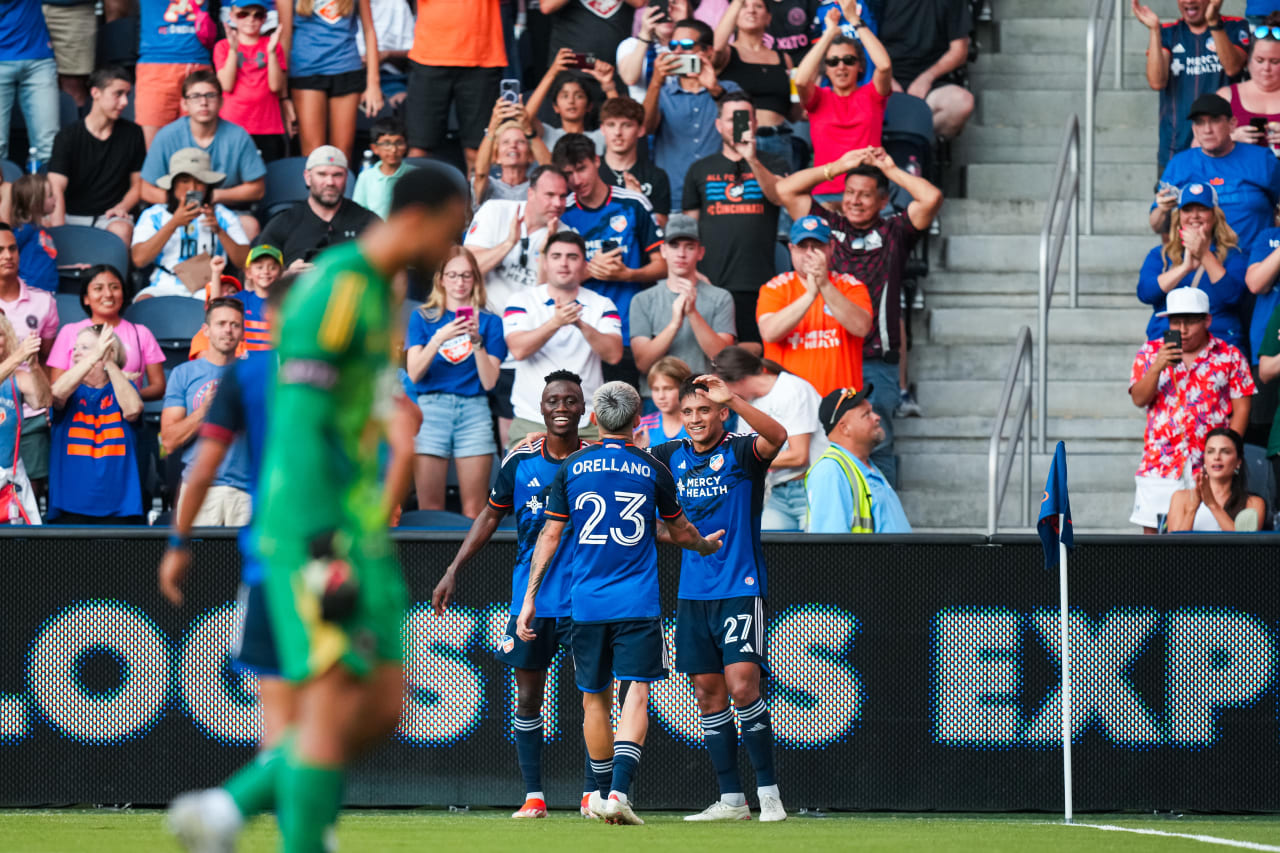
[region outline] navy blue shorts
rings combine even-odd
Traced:
[[[237,615],[240,621],[238,635],[233,641],[231,655],[236,667],[266,677],[280,677],[281,671],[269,617],[265,593],[261,584],[250,586],[241,583],[239,590]]]
[[[607,622],[574,623],[572,646],[577,687],[584,693],[598,693],[610,686],[615,678],[621,681],[649,682],[667,679],[669,660],[660,618]]]
[[[743,662],[751,662],[765,668],[763,603],[761,598],[748,596],[716,600],[678,600],[675,640],[675,670],[692,674],[723,672],[725,665]]]
[[[535,617],[530,628],[538,635],[532,642],[526,643],[519,638],[516,630],[517,616],[509,616],[508,623],[495,651],[495,659],[502,663],[515,668],[538,671],[547,671],[561,647],[570,650],[573,631],[572,617]]]

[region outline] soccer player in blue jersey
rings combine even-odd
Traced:
[[[602,441],[574,453],[560,466],[547,497],[546,519],[534,549],[527,588],[516,626],[519,639],[530,643],[538,639],[538,597],[544,582],[557,583],[570,566],[553,564],[564,533],[570,529],[574,548],[571,585],[573,631],[572,644],[577,684],[584,697],[584,736],[601,788],[610,785],[607,799],[593,791],[588,798],[590,811],[611,823],[642,824],[629,802],[629,792],[648,726],[648,683],[667,678],[667,657],[661,624],[655,539],[658,517],[664,521],[673,543],[707,555],[720,550],[723,529],[704,538],[683,513],[671,472],[629,441],[639,423],[642,405],[635,387],[616,381],[603,384],[593,395],[593,420],[599,425]],[[627,689],[615,735],[611,727],[612,687],[615,677]]]
[[[729,390],[720,376],[710,375],[685,380],[680,391],[682,421],[690,438],[667,442],[651,450],[653,456],[668,467],[675,478],[678,493],[690,520],[701,529],[713,527],[737,531],[723,549],[711,555],[684,553],[681,568],[675,637],[677,670],[689,674],[699,709],[705,742],[718,778],[721,798],[699,814],[686,817],[685,821],[746,820],[751,818],[737,767],[738,736],[728,699],[732,697],[748,754],[756,772],[761,821],[786,820],[775,777],[770,713],[759,691],[765,662],[763,602],[767,594],[766,570],[759,538],[766,472],[788,436],[785,427]],[[726,434],[723,424],[732,410],[756,434]]]
[[[526,801],[512,818],[543,818],[548,815],[541,774],[543,738],[542,704],[547,671],[561,647],[569,648],[572,629],[569,594],[573,548],[558,549],[552,567],[568,566],[540,589],[537,600],[538,616],[533,627],[538,637],[529,643],[516,636],[516,620],[528,584],[529,568],[535,544],[544,523],[548,490],[565,459],[586,445],[579,437],[578,424],[586,408],[579,376],[563,370],[548,374],[541,398],[541,410],[547,431],[545,437],[512,451],[504,460],[486,506],[477,517],[446,572],[432,593],[434,611],[440,615],[454,597],[458,572],[490,540],[503,517],[512,512],[516,514],[518,537],[517,557],[512,576],[512,601],[509,620],[494,657],[513,669],[517,686],[517,705],[514,723],[518,761],[525,785]]]

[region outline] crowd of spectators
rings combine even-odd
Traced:
[[[1178,4],[1179,18],[1164,22],[1153,9],[1134,0],[1133,15],[1150,30],[1145,69],[1148,85],[1159,92],[1159,176],[1148,222],[1159,238],[1140,269],[1136,296],[1154,310],[1131,372],[1130,396],[1148,414],[1143,455],[1135,477],[1135,501],[1130,521],[1149,531],[1249,530],[1273,527],[1280,473],[1280,447],[1272,438],[1277,406],[1275,369],[1270,354],[1280,351],[1277,279],[1280,273],[1280,58],[1280,13],[1271,8],[1247,19],[1223,14],[1223,0],[1187,0]]]
[[[419,509],[444,509],[452,468],[463,515],[474,516],[484,504],[496,452],[540,428],[543,376],[565,369],[582,376],[585,396],[609,378],[630,381],[644,394],[647,415],[636,441],[651,445],[683,435],[677,388],[688,376],[714,372],[789,428],[790,438],[771,472],[765,528],[805,530],[815,488],[830,502],[821,530],[910,530],[897,499],[892,418],[921,412],[907,385],[903,288],[910,260],[941,208],[938,178],[900,169],[881,143],[886,109],[893,92],[927,105],[934,130],[903,141],[917,163],[962,129],[974,106],[964,73],[972,24],[967,0],[924,0],[898,5],[810,0],[577,0],[434,2],[423,0],[227,0],[107,0],[102,22],[136,21],[132,63],[94,57],[98,20],[91,4],[67,6],[14,0],[0,5],[0,160],[28,150],[27,175],[0,192],[0,304],[11,329],[0,323],[0,416],[0,447],[14,437],[15,456],[0,456],[17,517],[86,523],[142,521],[158,496],[180,502],[169,475],[191,461],[191,443],[229,362],[271,344],[264,298],[280,276],[306,271],[317,252],[354,238],[386,212],[393,185],[423,158],[447,159],[468,170],[475,216],[444,268],[411,275],[401,379],[424,413],[415,474]],[[243,451],[225,458],[198,518],[210,524],[242,524],[247,512]],[[1243,257],[1244,247],[1193,239],[1178,256],[1179,269],[1221,249]],[[147,328],[198,311],[205,319],[178,343]],[[54,293],[69,295],[86,318],[59,317]],[[75,103],[76,120],[62,119],[64,98]],[[1258,106],[1265,97],[1245,90],[1241,103]],[[125,251],[88,239],[92,228]],[[15,103],[24,121],[10,128]]]

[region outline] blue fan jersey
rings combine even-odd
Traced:
[[[237,362],[225,373],[200,433],[230,444],[240,434],[245,434],[249,460],[251,495],[255,503],[266,436],[268,390],[275,372],[277,357],[275,351],[258,351]],[[238,539],[242,556],[242,582],[250,587],[262,581],[262,567],[255,558],[251,540],[251,525],[240,529]]]
[[[548,493],[557,474],[565,460],[555,460],[545,454],[545,442],[540,440],[532,448],[512,451],[503,462],[488,501],[493,508],[504,513],[514,511],[517,522],[517,556],[512,578],[511,615],[518,615],[526,595],[531,561],[536,542],[544,524]],[[574,545],[570,533],[565,533],[536,597],[538,617],[559,617],[569,615]]]
[[[562,537],[562,549],[571,535],[577,550],[573,558],[572,615],[574,622],[605,622],[659,617],[661,613],[658,590],[655,530],[657,515],[669,521],[683,514],[670,471],[644,451],[620,439],[605,439],[601,444],[589,446],[569,456],[555,477],[545,512],[549,518],[570,522],[573,532]]]
[[[761,459],[756,450],[756,435],[726,433],[715,447],[703,454],[698,454],[690,440],[670,441],[655,448],[650,452],[671,471],[676,481],[679,498],[691,521],[703,535],[722,529],[726,531],[723,548],[711,555],[703,556],[688,550],[683,551],[678,598],[695,600],[715,600],[748,596],[766,597],[766,571],[760,539],[760,518],[763,504],[765,476],[771,460]]]

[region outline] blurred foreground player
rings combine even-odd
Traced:
[[[772,728],[769,710],[759,690],[765,661],[763,603],[767,595],[766,570],[759,538],[766,474],[788,435],[784,426],[731,391],[719,376],[709,375],[685,380],[680,391],[680,408],[685,431],[691,437],[661,444],[650,452],[675,475],[678,494],[691,522],[700,529],[723,529],[736,531],[721,550],[709,555],[687,552],[682,555],[675,638],[677,670],[689,674],[699,710],[705,743],[718,778],[721,798],[699,814],[687,816],[686,821],[750,820],[750,813],[738,771],[738,736],[728,699],[732,697],[747,750],[756,773],[761,821],[786,820],[774,773]],[[732,410],[757,434],[728,434],[723,425]]]
[[[721,548],[722,529],[704,538],[683,513],[670,471],[629,441],[639,423],[642,404],[637,390],[627,383],[616,381],[603,384],[594,394],[592,418],[600,428],[602,443],[575,452],[561,465],[549,492],[543,528],[535,546],[527,589],[517,625],[518,636],[527,643],[536,640],[537,599],[567,527],[571,528],[576,551],[572,560],[572,645],[577,685],[583,693],[585,740],[601,789],[609,775],[608,799],[593,791],[588,800],[591,812],[611,823],[642,824],[629,803],[629,790],[648,728],[648,683],[667,678],[667,654],[661,625],[655,538],[658,516],[664,520],[673,543],[709,555]],[[615,736],[610,719],[613,679],[621,681],[626,692]]]
[[[269,423],[254,541],[266,566],[267,601],[283,674],[297,689],[297,727],[276,782],[277,809],[285,853],[319,853],[340,811],[345,767],[377,734],[386,735],[397,726],[404,698],[402,631],[407,594],[387,528],[392,502],[383,499],[378,482],[378,445],[384,433],[395,379],[391,358],[393,327],[398,310],[390,279],[412,265],[427,271],[437,266],[464,228],[468,193],[463,176],[440,167],[416,169],[403,176],[393,189],[390,216],[353,242],[328,250],[295,286],[280,316],[279,364],[270,407],[290,414]],[[411,477],[411,467],[389,471],[388,491],[398,495],[400,480]]]
[[[517,686],[517,705],[514,721],[517,756],[526,791],[526,801],[512,818],[543,818],[548,816],[541,771],[543,736],[542,706],[548,669],[561,648],[569,649],[572,627],[569,595],[574,547],[559,548],[551,565],[556,575],[540,589],[537,598],[538,617],[532,627],[538,636],[532,643],[518,638],[515,623],[528,585],[529,569],[534,547],[546,517],[544,511],[550,486],[566,457],[586,446],[578,434],[578,425],[585,408],[580,376],[564,370],[548,374],[541,398],[541,411],[547,433],[528,446],[522,445],[511,452],[503,462],[487,506],[480,513],[433,593],[432,604],[438,616],[454,598],[458,571],[487,544],[504,516],[514,511],[517,522],[517,557],[513,572],[510,616],[494,658],[513,668]]]

